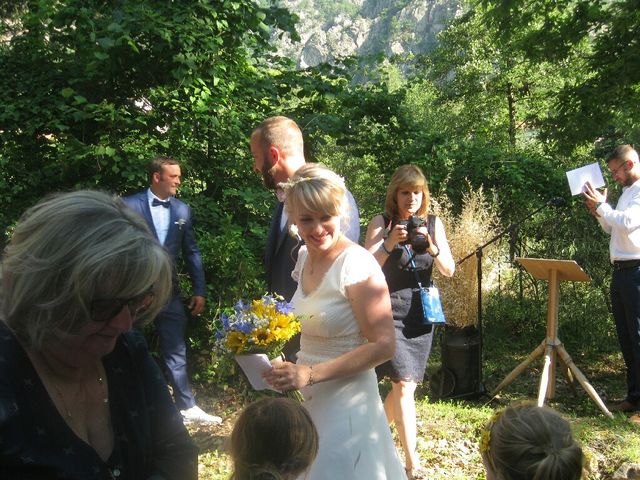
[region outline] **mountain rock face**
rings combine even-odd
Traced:
[[[454,17],[462,12],[462,8],[458,0],[282,0],[282,5],[300,17],[297,29],[302,41],[293,43],[287,38],[278,41],[278,49],[284,55],[297,60],[298,68],[313,66],[339,58],[355,54],[363,56],[374,54],[383,53],[389,56],[422,53],[432,50],[437,45],[437,34],[446,27]]]

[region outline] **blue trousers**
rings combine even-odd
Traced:
[[[174,400],[178,409],[183,410],[190,408],[195,405],[195,401],[188,375],[185,336],[187,317],[184,306],[179,297],[174,296],[155,319],[154,323],[159,339],[161,357],[168,380],[173,389]]]
[[[611,297],[613,314],[618,338],[626,367],[627,391],[627,400],[640,405],[640,267],[627,268],[629,269],[614,270],[611,283]]]

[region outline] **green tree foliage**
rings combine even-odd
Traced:
[[[486,21],[487,14],[479,5],[458,18],[441,34],[439,47],[427,62],[425,74],[438,85],[442,113],[452,118],[446,123],[454,128],[449,134],[459,137],[467,138],[474,137],[485,139],[494,145],[533,148],[535,143],[530,141],[537,133],[541,123],[548,117],[550,106],[550,96],[562,87],[564,80],[570,73],[546,61],[533,61],[526,57],[512,38],[501,35],[497,28]]]
[[[247,134],[253,124],[277,105],[277,98],[290,90],[288,84],[270,82],[277,69],[289,64],[270,61],[271,49],[268,42],[273,29],[287,28],[295,36],[290,15],[280,8],[260,7],[250,0],[118,1],[67,0],[18,2],[5,10],[0,49],[0,191],[3,201],[1,223],[8,226],[27,207],[48,192],[84,187],[101,188],[124,194],[138,190],[147,184],[145,168],[149,159],[158,154],[174,155],[185,163],[185,183],[180,193],[193,205],[202,250],[209,267],[206,275],[214,287],[213,304],[229,302],[244,289],[255,290],[261,287],[259,249],[264,233],[263,224],[271,207],[269,197],[249,168]]]
[[[147,160],[161,153],[184,161],[184,182],[179,193],[193,208],[199,244],[204,258],[210,298],[206,320],[194,323],[193,345],[197,349],[199,370],[221,378],[228,368],[210,349],[218,312],[239,298],[252,299],[263,293],[262,252],[274,199],[252,171],[247,139],[253,126],[269,115],[285,114],[295,119],[303,129],[307,160],[324,162],[344,176],[359,205],[362,227],[383,208],[386,187],[393,171],[402,164],[415,163],[423,168],[433,193],[458,213],[465,193],[482,187],[496,197],[503,228],[541,209],[518,228],[517,254],[553,258],[574,258],[597,277],[599,292],[606,292],[606,240],[583,209],[559,211],[542,208],[551,197],[566,196],[565,171],[590,162],[595,136],[633,134],[638,127],[631,108],[637,88],[636,73],[625,71],[635,60],[636,39],[628,37],[637,15],[626,1],[617,6],[601,1],[588,10],[585,2],[501,2],[489,0],[470,9],[441,34],[440,50],[412,65],[405,59],[342,59],[340,64],[295,71],[290,60],[277,57],[268,40],[286,32],[295,40],[295,16],[273,3],[248,0],[114,0],[0,1],[0,168],[1,226],[10,226],[24,209],[51,191],[90,187],[128,194],[145,187]],[[606,99],[604,112],[586,109],[583,117],[571,116],[571,97],[589,103],[610,86],[619,94]],[[569,158],[556,147],[566,133],[565,144],[580,145]],[[606,38],[591,16],[600,18],[612,38]],[[504,11],[514,14],[513,25],[501,23]],[[617,66],[625,75],[603,75]],[[585,21],[571,30],[571,17]],[[559,129],[559,118],[565,118],[567,131]],[[532,6],[545,6],[543,14]],[[582,5],[574,13],[568,6]]]
[[[637,35],[640,30],[640,11],[637,0],[563,0],[559,1],[481,0],[488,10],[486,20],[496,26],[502,38],[511,40],[524,55],[535,61],[550,60],[557,69],[572,65],[573,72],[553,100],[553,113],[543,127],[545,136],[554,140],[566,151],[577,145],[592,143],[603,136],[637,142],[639,133],[637,113],[640,79],[640,42]]]

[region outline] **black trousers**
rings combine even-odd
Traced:
[[[640,405],[640,266],[613,271],[611,286],[611,297],[613,314],[618,338],[626,367],[627,389],[627,400]]]

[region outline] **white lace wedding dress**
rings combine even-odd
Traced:
[[[298,480],[399,480],[406,479],[405,471],[398,457],[384,412],[378,389],[377,378],[373,369],[345,378],[323,382],[304,388],[305,404],[319,432],[320,443],[318,456],[308,472],[300,476]],[[299,251],[298,262],[292,275],[298,282],[298,287],[292,299],[296,315],[302,315],[301,349],[298,355],[298,364],[316,364],[336,357],[366,342],[359,330],[344,287],[363,281],[374,275],[384,277],[378,264],[370,253],[360,246],[353,245],[346,248],[336,259],[317,288],[306,296],[302,290],[301,273],[307,258],[307,252],[304,247]]]

